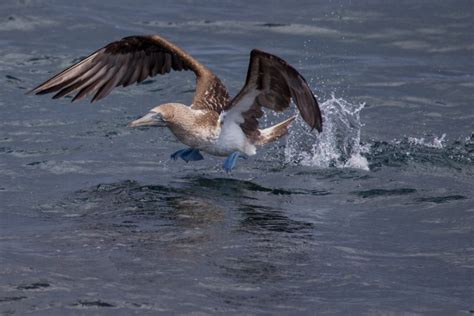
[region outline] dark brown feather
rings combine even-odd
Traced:
[[[260,133],[258,127],[258,121],[263,115],[262,107],[266,108],[279,112],[283,111],[289,108],[291,100],[295,103],[300,112],[303,119],[312,129],[316,128],[320,133],[322,130],[322,118],[318,103],[310,88],[303,77],[290,65],[282,59],[278,57],[262,51],[254,49],[251,53],[248,71],[245,85],[234,99],[225,107],[224,111],[240,111],[244,121],[240,126],[246,135],[252,139],[258,139]],[[244,102],[249,96],[253,96],[254,98],[250,107],[246,108]]]
[[[117,73],[112,74],[110,79],[106,80],[103,85],[99,88],[94,96],[91,101],[92,102],[99,100],[103,98],[109,94],[115,86],[117,86],[120,79],[124,70],[123,66],[117,72]]]
[[[196,89],[192,107],[196,109],[212,110],[220,113],[229,101],[229,95],[224,85],[212,72],[183,50],[160,36],[152,35],[150,36],[130,36],[109,44],[93,53],[81,61],[71,66],[35,88],[31,92],[38,94],[43,94],[55,92],[54,98],[58,98],[71,93],[77,92],[72,101],[80,99],[95,92],[91,102],[98,100],[106,96],[117,86],[126,86],[144,81],[146,78],[161,74],[169,73],[171,71],[192,70],[196,76]]]

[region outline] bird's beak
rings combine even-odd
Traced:
[[[143,117],[132,122],[128,124],[129,127],[148,126],[158,126],[162,127],[166,126],[166,124],[161,115],[161,114],[154,112],[150,112],[144,116]]]

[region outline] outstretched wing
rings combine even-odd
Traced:
[[[258,119],[263,116],[262,106],[278,112],[283,111],[289,108],[291,99],[293,100],[300,112],[304,121],[313,129],[316,128],[320,133],[322,130],[322,119],[320,110],[316,99],[304,78],[290,65],[280,58],[271,54],[255,49],[251,52],[249,66],[245,85],[234,99],[224,108],[225,114],[223,124],[225,125],[225,120],[229,119],[239,124],[246,135],[253,139],[259,136]]]
[[[35,88],[31,92],[41,94],[56,92],[53,98],[59,98],[69,94],[76,93],[72,101],[88,96],[93,95],[91,102],[104,98],[117,86],[127,86],[135,83],[139,83],[149,77],[168,73],[172,70],[192,70],[196,76],[196,90],[193,100],[192,108],[213,110],[220,113],[223,106],[229,102],[228,92],[218,77],[214,75],[211,71],[183,50],[165,39],[157,35],[148,36],[130,36],[111,43],[93,53],[81,61],[71,66]]]

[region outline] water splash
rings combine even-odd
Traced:
[[[446,135],[445,133],[440,137],[439,138],[435,136],[432,140],[427,140],[423,137],[419,138],[413,137],[408,137],[408,142],[412,145],[416,145],[428,147],[430,148],[443,149],[445,145],[444,144],[446,140]]]
[[[367,160],[362,154],[368,152],[368,147],[362,146],[360,142],[360,132],[362,125],[360,122],[360,113],[366,104],[353,104],[341,98],[336,98],[333,94],[331,98],[320,105],[323,115],[323,132],[319,135],[313,132],[309,132],[299,116],[296,123],[290,131],[285,148],[285,161],[288,163],[307,166],[313,166],[323,168],[335,167],[340,168],[353,168],[369,170],[369,165]]]

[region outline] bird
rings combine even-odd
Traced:
[[[190,106],[175,102],[165,103],[154,107],[142,117],[129,123],[129,127],[150,126],[169,128],[176,138],[187,147],[173,153],[170,158],[176,160],[180,158],[186,162],[203,160],[202,152],[215,156],[226,157],[222,168],[228,173],[234,169],[237,159],[255,155],[259,147],[277,140],[288,133],[291,124],[298,115],[294,115],[277,124],[263,129],[259,129],[259,120],[264,114],[264,109],[280,112],[290,109],[291,99],[304,120],[312,130],[322,131],[322,115],[316,98],[302,75],[286,61],[277,56],[258,49],[251,50],[249,64],[245,83],[235,97],[231,98],[223,82],[208,68],[175,44],[159,35],[137,35],[125,37],[106,45],[37,86],[29,92],[39,95],[55,92],[53,99],[73,94],[72,102],[87,97],[91,97],[91,103],[106,97],[116,87],[139,83],[150,77],[166,74],[172,71],[193,71],[196,78],[195,93]]]

